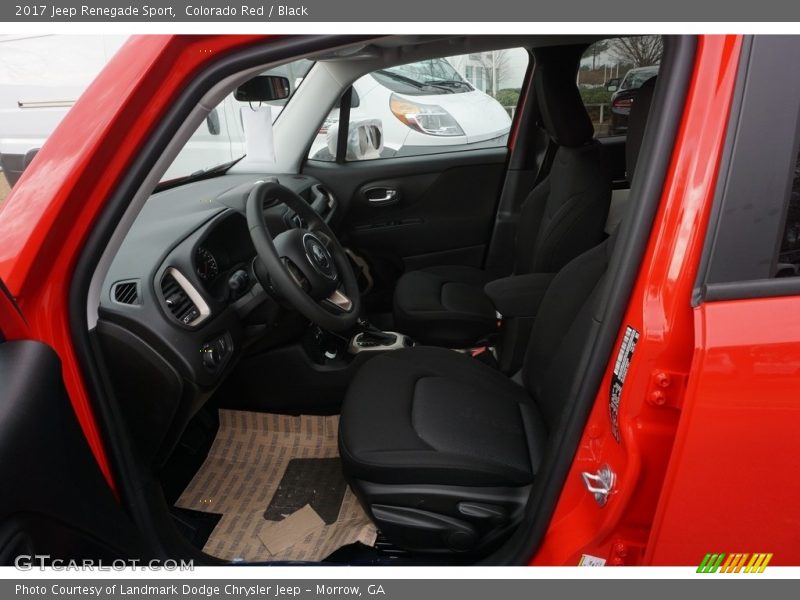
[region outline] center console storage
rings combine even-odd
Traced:
[[[507,277],[495,280],[487,284],[484,290],[492,301],[502,319],[503,323],[497,345],[497,352],[500,370],[508,374],[516,372],[521,366],[534,321],[543,298],[555,275],[551,273],[533,273]]]

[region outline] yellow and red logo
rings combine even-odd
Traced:
[[[697,569],[697,573],[763,573],[773,556],[773,553],[733,553],[729,554],[721,553],[707,553]]]

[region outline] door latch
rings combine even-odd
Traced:
[[[386,188],[372,188],[364,192],[364,193],[369,203],[370,203],[374,206],[385,206],[397,203],[399,200],[399,194],[396,189]]]
[[[616,475],[607,464],[601,467],[596,473],[584,472],[581,475],[587,490],[593,494],[598,505],[602,507],[606,504],[616,482]]]

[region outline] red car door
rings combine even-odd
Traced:
[[[0,565],[14,565],[26,569],[58,560],[64,561],[88,559],[110,561],[147,555],[132,522],[107,484],[81,430],[63,384],[61,363],[55,352],[46,344],[28,339],[26,319],[0,279],[0,427],[0,478],[7,493],[0,495]]]
[[[648,561],[657,564],[698,564],[708,552],[724,554],[723,567],[730,560],[746,565],[766,553],[772,565],[796,565],[800,560],[800,523],[796,506],[800,491],[797,425],[800,420],[800,276],[800,164],[798,160],[800,83],[797,78],[781,76],[781,65],[794,64],[800,57],[800,43],[796,37],[757,37],[743,50],[742,67],[748,74],[738,82],[739,94],[731,118],[725,159],[707,237],[704,264],[694,292],[694,353],[675,443],[648,548]]]
[[[728,115],[737,78],[742,38],[735,36],[702,36],[697,47],[694,71],[685,102],[682,121],[646,250],[618,336],[555,513],[534,564],[593,565],[698,564],[703,556],[687,546],[673,556],[654,555],[649,548],[660,546],[650,536],[679,422],[686,417],[681,409],[687,377],[691,369],[694,346],[692,296],[700,261],[728,124]],[[697,520],[706,517],[703,498],[693,498]],[[682,540],[695,524],[690,519],[673,532]]]

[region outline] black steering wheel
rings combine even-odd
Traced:
[[[271,286],[288,302],[307,318],[327,330],[344,331],[354,327],[360,313],[360,295],[358,285],[347,255],[326,223],[306,201],[285,186],[272,182],[258,182],[250,192],[246,208],[248,225],[255,248],[266,273],[259,275],[259,268],[254,269],[264,287]],[[264,222],[264,207],[283,203],[301,217],[307,227],[290,229],[279,234],[273,239]],[[266,274],[269,280],[263,280]]]

